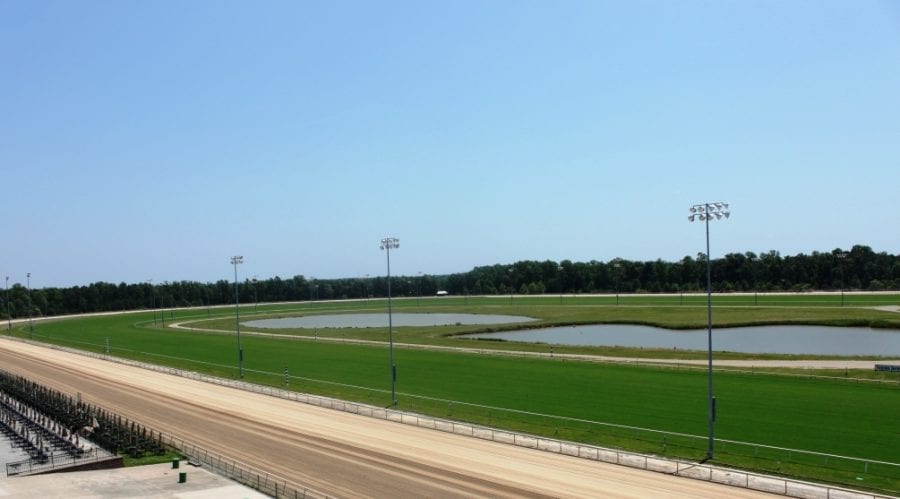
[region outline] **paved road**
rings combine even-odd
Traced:
[[[769,496],[762,493],[491,442],[320,408],[12,341],[0,340],[0,367],[69,394],[81,393],[85,401],[98,404],[136,421],[240,461],[265,469],[284,479],[309,486],[336,497],[448,498],[453,497],[608,497],[631,498],[656,497],[703,497],[737,499]]]

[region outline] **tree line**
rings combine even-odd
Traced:
[[[703,252],[694,257],[687,256],[676,262],[615,259],[606,262],[528,261],[477,267],[468,272],[445,275],[391,276],[392,295],[399,297],[433,296],[440,290],[456,295],[475,294],[614,293],[696,292],[706,290],[706,261]],[[848,251],[840,249],[782,257],[777,251],[733,253],[711,261],[712,286],[715,292],[755,291],[866,290],[900,290],[900,255],[874,252],[869,246],[855,245]],[[79,313],[230,304],[235,302],[234,282],[220,280],[213,283],[188,281],[134,284],[97,282],[86,286],[28,289],[20,283],[13,284],[3,296],[0,318],[16,318],[48,316]],[[286,279],[278,277],[262,280],[246,279],[237,286],[240,303],[347,299],[387,296],[386,277],[327,279],[310,279],[301,275]]]

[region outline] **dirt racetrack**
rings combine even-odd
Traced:
[[[517,447],[330,410],[4,339],[0,341],[0,367],[71,395],[81,393],[83,400],[105,407],[123,416],[234,459],[268,471],[277,476],[336,497],[422,498],[427,497],[619,497],[623,498],[700,497],[743,498],[770,497],[764,493]]]

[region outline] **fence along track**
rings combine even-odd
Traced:
[[[246,464],[209,451],[178,438],[163,434],[163,442],[177,450],[189,459],[189,463],[201,464],[213,470],[217,473],[269,496],[279,498],[294,498],[327,499],[327,495],[314,489],[293,483]]]

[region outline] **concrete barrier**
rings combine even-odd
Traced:
[[[644,456],[629,454],[620,454],[618,457],[618,464],[634,468],[642,469],[646,469],[647,463],[647,458]]]
[[[441,431],[452,433],[455,433],[453,429],[453,423],[439,420],[435,420],[434,429]]]
[[[483,428],[477,428],[477,427],[473,429],[472,436],[482,439],[489,440],[493,440],[493,431]]]
[[[561,443],[556,441],[542,439],[538,439],[537,445],[537,449],[554,453],[561,453]]]
[[[573,444],[561,443],[560,446],[560,453],[566,455],[577,457],[579,456],[579,447],[577,444]]]
[[[786,496],[804,499],[829,499],[827,489],[822,488],[822,487],[809,484],[789,482],[788,481],[786,489]]]
[[[786,494],[786,480],[777,478],[752,475],[748,475],[747,488],[760,491],[783,495]]]
[[[578,447],[579,454],[577,456],[584,459],[599,460],[598,454],[598,450],[599,449],[580,445]]]
[[[612,450],[604,449],[597,449],[598,453],[598,460],[609,463],[618,464],[619,460],[620,453]]]
[[[534,437],[523,435],[517,435],[515,439],[515,444],[522,447],[533,448],[537,448],[538,444],[538,439]]]
[[[503,431],[499,431],[494,433],[494,441],[501,443],[508,444],[515,444],[515,434]]]
[[[452,426],[453,428],[453,433],[458,434],[469,436],[473,436],[473,427],[468,425],[454,423]]]
[[[866,494],[858,492],[844,490],[838,489],[830,489],[828,497],[830,499],[876,499],[882,496],[874,496],[870,494]]]
[[[712,469],[710,475],[710,481],[717,483],[733,486],[745,488],[747,487],[748,479],[747,473],[728,470],[716,469]]]
[[[690,463],[679,463],[677,467],[677,475],[679,476],[691,478],[704,481],[710,481],[711,475],[711,470],[709,467],[702,465]]]
[[[673,474],[677,473],[677,463],[666,459],[647,457],[646,460],[646,469],[648,470],[662,473]]]

